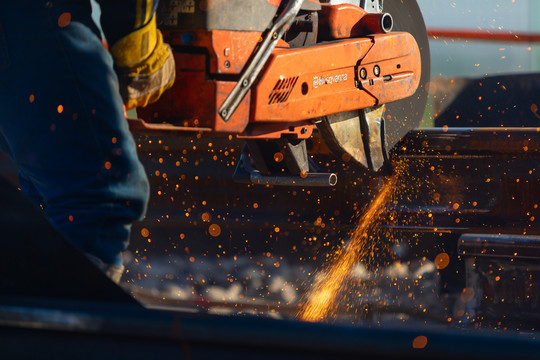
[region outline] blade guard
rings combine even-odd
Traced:
[[[414,38],[409,33],[392,33],[353,39],[301,49],[276,49],[269,61],[267,68],[258,85],[253,91],[250,123],[267,122],[301,121],[344,112],[373,107],[409,97],[414,94],[419,85],[421,74],[421,64],[420,51]],[[277,92],[282,94],[278,97],[274,96]]]

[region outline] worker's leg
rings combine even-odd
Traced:
[[[127,246],[130,224],[144,215],[148,197],[148,181],[136,153],[136,146],[127,126],[110,57],[102,46],[98,30],[92,20],[89,0],[18,0],[0,1],[0,132],[4,135],[14,160],[27,180],[33,184],[44,200],[44,209],[54,225],[76,246],[107,264],[118,265],[122,263],[121,251]]]

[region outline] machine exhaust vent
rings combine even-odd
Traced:
[[[292,77],[278,80],[272,91],[269,96],[269,100],[268,104],[282,103],[287,101],[292,91],[298,80],[298,76],[296,77]]]

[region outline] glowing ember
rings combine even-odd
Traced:
[[[64,28],[68,26],[71,22],[71,15],[69,12],[65,12],[61,14],[58,19],[58,25],[60,28]]]
[[[220,235],[221,233],[221,227],[217,224],[213,224],[209,227],[208,231],[211,236],[216,237]]]
[[[422,349],[426,347],[428,342],[428,341],[427,337],[422,335],[423,336],[417,336],[413,341],[412,345],[414,349]]]
[[[441,270],[444,269],[448,266],[450,262],[450,258],[448,254],[446,253],[441,253],[437,255],[435,259],[435,262],[437,269]]]

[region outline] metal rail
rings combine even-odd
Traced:
[[[393,222],[387,222],[387,226],[395,229],[417,231],[430,229],[435,232],[448,231],[460,233],[467,232],[522,234],[536,235],[540,234],[540,208],[539,204],[540,194],[540,128],[432,128],[411,131],[394,149],[394,156],[402,161],[407,162],[407,176],[403,177],[401,187],[411,190],[391,209],[395,214]]]
[[[465,40],[493,41],[498,42],[521,42],[523,43],[540,42],[540,34],[536,33],[505,31],[494,31],[487,29],[471,30],[457,29],[428,28],[428,36],[435,39],[446,38]]]

